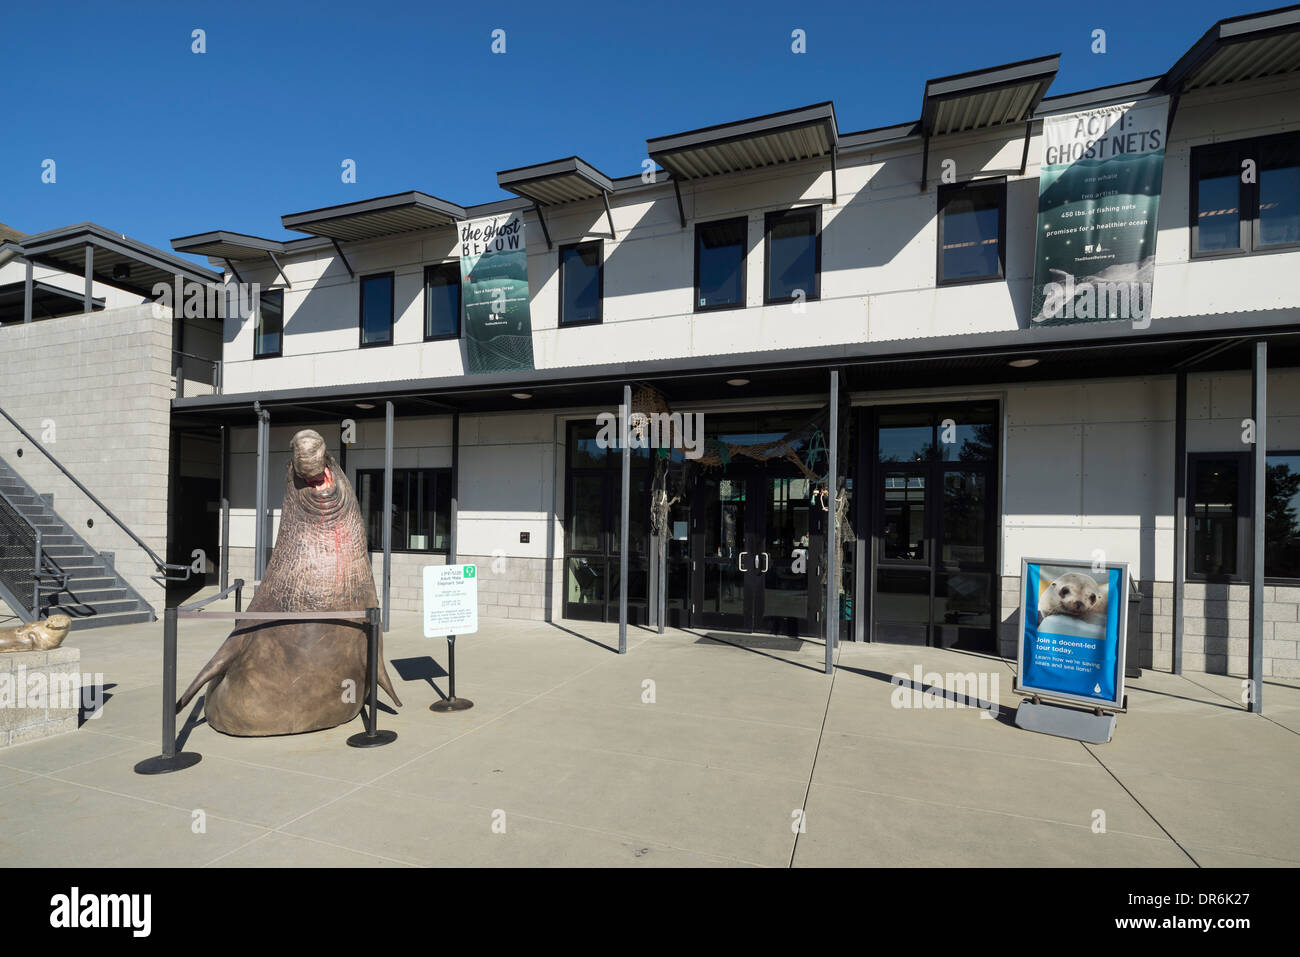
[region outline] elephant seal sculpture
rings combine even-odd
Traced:
[[[364,621],[333,620],[237,621],[232,633],[179,699],[176,710],[181,711],[202,687],[212,681],[203,705],[208,722],[216,730],[236,736],[265,736],[322,730],[348,722],[359,714],[367,685],[367,627]],[[293,435],[279,530],[270,561],[247,611],[344,611],[378,606],[364,526],[354,491],[317,431],[303,430]],[[381,638],[377,681],[394,703],[400,706],[384,663]]]
[[[69,616],[61,614],[54,614],[43,620],[31,622],[0,630],[0,653],[51,650],[59,647],[70,632],[71,620]]]

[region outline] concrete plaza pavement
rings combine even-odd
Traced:
[[[1021,731],[1014,726],[1013,660],[947,650],[844,643],[832,678],[822,673],[825,646],[816,640],[708,639],[700,632],[629,629],[629,654],[618,656],[616,625],[484,620],[480,633],[457,641],[458,692],[476,707],[451,715],[427,710],[446,690],[446,642],[422,637],[418,614],[397,613],[384,648],[404,708],[380,710],[380,726],[399,732],[394,744],[364,751],[344,744],[363,723],[301,736],[235,739],[209,728],[193,704],[178,719],[186,749],[204,756],[196,767],[165,776],[136,776],[133,764],[159,751],[161,623],[73,633],[85,674],[102,673],[107,696],[101,712],[73,733],[0,750],[0,866],[66,866],[776,866],[1289,866],[1300,864],[1300,830],[1294,826],[1300,783],[1300,685],[1275,678],[1265,682],[1263,717],[1243,711],[1239,677],[1148,672],[1129,685],[1129,705],[1111,744],[1091,745]],[[971,708],[896,708],[890,676],[924,671],[998,674],[998,719]],[[229,620],[181,622],[178,682],[184,688],[228,633]]]

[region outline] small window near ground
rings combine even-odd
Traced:
[[[394,277],[392,273],[363,277],[360,283],[360,343],[361,347],[390,344],[393,340],[394,296]]]
[[[260,293],[258,319],[255,338],[255,358],[274,357],[280,356],[282,352],[283,324],[283,290],[272,290]]]
[[[425,271],[425,323],[424,336],[425,340],[456,338],[460,335],[461,317],[460,262],[450,262],[427,267]]]
[[[1300,580],[1300,452],[1286,453],[1271,453],[1267,455],[1265,550],[1265,578]]]
[[[559,321],[561,325],[576,325],[602,322],[602,295],[603,289],[602,242],[595,241],[563,246],[559,249],[561,313]]]
[[[820,292],[820,206],[770,213],[765,217],[766,253],[765,302],[771,304],[819,299]]]
[[[1003,181],[989,183],[961,184],[940,187],[938,194],[939,283],[958,283],[1002,278],[1003,272],[1004,220],[1006,187]]]
[[[451,469],[393,469],[391,548],[395,551],[414,552],[446,552],[449,546]],[[383,469],[357,470],[356,493],[360,510],[365,521],[369,550],[381,551],[383,547]]]
[[[697,224],[695,231],[696,243],[695,311],[743,307],[745,295],[745,259],[747,219],[738,218],[717,222]]]
[[[1249,511],[1246,497],[1249,471],[1247,455],[1242,454],[1195,454],[1189,456],[1188,576],[1202,579],[1239,580],[1249,575],[1246,548],[1249,542]]]

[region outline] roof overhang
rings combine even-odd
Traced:
[[[93,249],[93,280],[152,299],[156,283],[172,284],[176,277],[200,283],[220,283],[223,276],[181,258],[92,223],[81,223],[54,230],[25,236],[21,243],[22,255],[33,262],[75,275],[85,277],[85,250]]]
[[[1165,75],[1163,87],[1170,93],[1180,93],[1300,71],[1300,5],[1220,20],[1209,29],[1175,64]]]
[[[285,246],[283,242],[226,231],[217,230],[171,240],[172,249],[178,252],[234,261],[241,261],[267,258],[268,254],[285,252]]]
[[[1057,74],[1060,56],[1056,54],[996,67],[928,80],[925,86],[921,119],[921,132],[927,136],[960,133],[1027,121],[1031,118]]]
[[[931,385],[1001,386],[1011,382],[1170,374],[1202,354],[1214,356],[1195,368],[1249,368],[1249,342],[1262,338],[1270,341],[1270,367],[1293,366],[1300,362],[1300,308],[1158,319],[1143,331],[1122,320],[904,340],[812,346],[787,350],[615,362],[588,366],[335,385],[254,393],[196,396],[173,400],[173,413],[210,421],[251,421],[251,405],[257,399],[275,415],[277,407],[298,417],[313,408],[320,419],[345,411],[354,416],[383,415],[383,402],[393,401],[401,413],[429,415],[444,412],[536,411],[549,408],[585,408],[618,401],[623,384],[646,382],[658,387],[674,402],[803,395],[825,390],[827,369],[843,370],[843,389],[867,392],[914,389]],[[1011,359],[1039,359],[1031,369],[1010,368]],[[741,376],[751,381],[744,389],[730,386],[725,380]]]
[[[646,140],[648,156],[679,179],[693,179],[760,168],[832,154],[838,147],[838,131],[833,103],[827,102],[702,129]]]
[[[44,319],[84,313],[84,295],[36,279],[32,285],[33,319]],[[22,323],[24,316],[25,281],[19,281],[0,286],[0,324]],[[92,310],[104,309],[105,301],[102,297],[92,299]]]
[[[578,157],[574,157],[498,172],[497,179],[499,186],[540,206],[550,206],[607,196],[614,188],[613,180]]]
[[[341,241],[362,241],[449,225],[465,219],[467,214],[463,207],[418,191],[413,191],[287,215],[280,220],[286,229]]]

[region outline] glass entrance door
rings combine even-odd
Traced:
[[[762,472],[732,477],[703,476],[697,484],[694,503],[695,526],[692,624],[730,630],[792,635],[816,633],[820,575],[824,559],[824,513],[811,501],[812,487],[807,478]]]
[[[874,556],[871,622],[873,640],[900,643],[986,650],[995,647],[993,602],[996,578],[996,405],[961,403],[939,407],[890,408],[876,413],[872,499]]]

